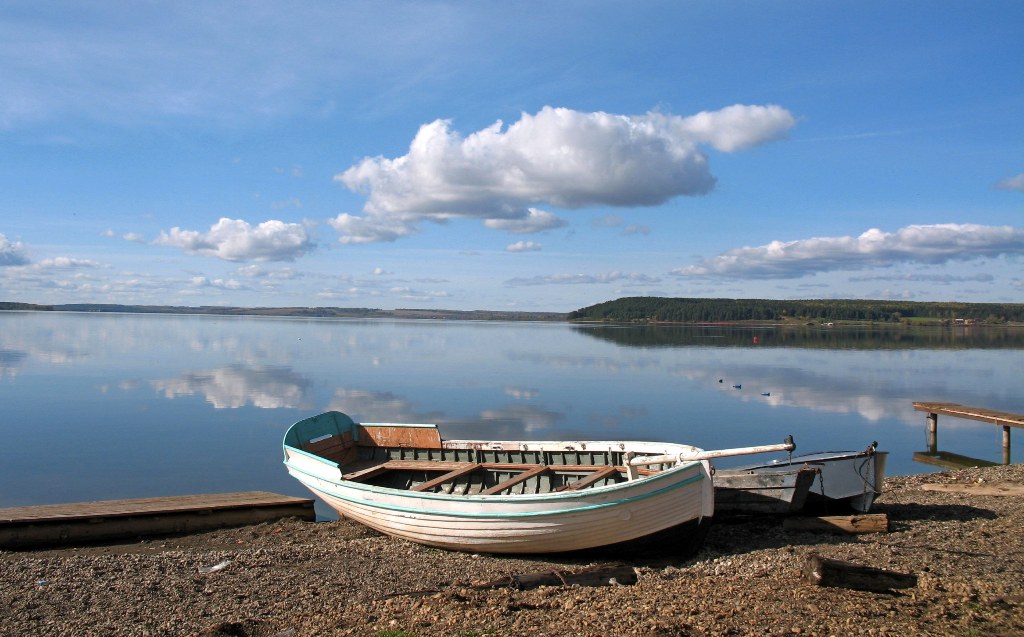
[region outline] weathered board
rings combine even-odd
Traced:
[[[922,484],[922,490],[939,492],[958,493],[981,496],[1024,496],[1024,484],[1014,483],[966,483],[964,484]]]
[[[265,492],[237,492],[231,493],[176,496],[18,507],[0,509],[0,548],[13,549],[77,544],[151,535],[175,534],[261,523],[292,516],[314,521],[313,500]]]
[[[885,513],[842,516],[800,517],[786,518],[783,522],[783,528],[787,530],[817,532],[857,534],[874,533],[884,533],[889,531],[888,517]]]
[[[1003,426],[1017,427],[1024,428],[1024,415],[1008,412],[961,405],[957,403],[935,402],[914,402],[913,405],[915,410],[938,415],[944,415],[975,420]]]

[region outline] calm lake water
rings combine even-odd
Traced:
[[[1024,331],[970,328],[889,331],[707,327],[617,327],[530,323],[358,320],[0,312],[0,430],[5,448],[0,469],[0,507],[74,501],[249,490],[308,495],[282,467],[281,437],[292,422],[328,409],[343,410],[358,421],[437,422],[444,437],[524,439],[644,439],[683,442],[709,449],[775,443],[792,433],[801,452],[863,448],[876,439],[890,453],[889,474],[922,473],[937,469],[912,461],[912,453],[926,449],[925,415],[912,409],[912,400],[946,401],[1023,412]],[[939,449],[1001,462],[1000,427],[940,417]],[[1012,461],[1021,462],[1022,444],[1018,433]]]

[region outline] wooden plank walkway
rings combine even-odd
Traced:
[[[152,535],[176,534],[253,524],[294,516],[308,520],[314,520],[313,500],[257,491],[229,493],[175,496],[19,507],[0,509],[0,549],[15,549],[85,543]]]
[[[914,402],[913,406],[915,410],[928,413],[928,438],[929,454],[934,455],[938,453],[937,446],[937,430],[938,416],[943,415],[979,421],[1001,426],[1003,431],[1003,464],[1010,464],[1011,427],[1024,428],[1024,415],[1020,414],[977,407],[965,406],[957,403],[939,402]]]
[[[981,421],[1002,426],[1024,428],[1024,415],[982,408],[964,406],[957,403],[935,402],[913,402],[914,409],[937,415],[945,415]]]

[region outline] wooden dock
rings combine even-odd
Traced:
[[[258,491],[132,499],[6,508],[0,510],[0,549],[13,549],[80,544],[152,535],[168,535],[255,524],[293,516],[314,521],[313,500]]]
[[[955,403],[941,402],[913,402],[914,409],[928,413],[928,455],[937,456],[941,454],[938,450],[937,438],[938,416],[942,415],[968,419],[994,424],[1002,427],[1003,433],[1003,464],[1010,464],[1010,435],[1011,427],[1024,428],[1024,415],[1019,414],[976,407],[969,407]],[[927,454],[915,454],[915,460],[919,455],[923,456]]]

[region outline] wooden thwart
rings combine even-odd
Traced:
[[[428,491],[443,484],[444,483],[474,472],[482,468],[482,465],[477,463],[465,463],[465,464],[437,477],[416,485],[409,490],[414,491]]]
[[[373,479],[388,471],[408,471],[441,472],[441,474],[411,488],[412,491],[430,491],[445,483],[481,470],[519,473],[479,492],[479,495],[495,495],[511,488],[520,483],[548,472],[571,473],[584,473],[588,474],[566,486],[560,487],[560,490],[579,490],[593,485],[614,475],[625,471],[625,467],[606,465],[550,465],[503,463],[472,463],[448,461],[416,460],[391,460],[365,467],[341,476],[345,480],[363,482]],[[652,473],[647,470],[640,470],[641,473]]]
[[[260,523],[293,516],[314,521],[313,500],[265,492],[239,492],[233,493],[175,496],[20,507],[0,509],[0,548],[15,549],[101,541],[138,536],[183,533]]]
[[[605,466],[599,468],[587,476],[575,481],[567,486],[565,490],[579,490],[588,487],[617,473],[618,468],[610,466]]]
[[[543,465],[535,465],[510,478],[500,482],[480,492],[480,495],[492,495],[497,494],[527,480],[545,473],[550,470],[550,467]]]

